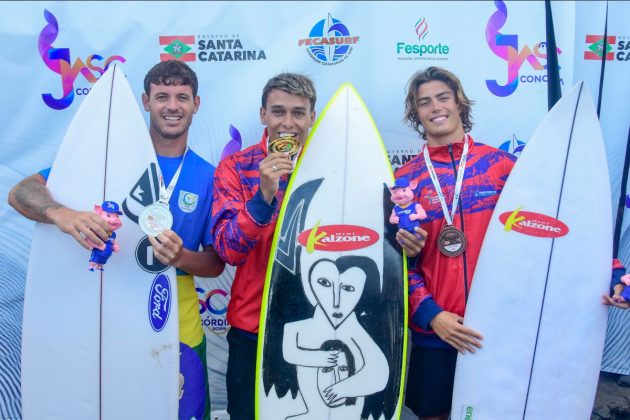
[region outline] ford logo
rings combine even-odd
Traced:
[[[149,296],[148,311],[150,324],[154,331],[159,332],[163,330],[166,325],[170,313],[171,301],[171,285],[168,276],[160,272],[155,278],[152,284]]]

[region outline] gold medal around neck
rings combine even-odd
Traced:
[[[155,237],[163,231],[172,227],[173,221],[173,217],[167,205],[160,202],[157,202],[146,207],[139,217],[138,223],[142,231],[149,236]]]
[[[295,137],[281,137],[273,140],[269,143],[269,151],[273,153],[279,152],[282,153],[288,153],[292,157],[298,153],[300,149],[300,145],[298,141]]]
[[[467,246],[467,240],[464,232],[456,228],[452,225],[444,225],[439,234],[437,240],[439,249],[441,253],[449,257],[456,257],[463,254]]]

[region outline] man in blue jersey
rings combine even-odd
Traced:
[[[209,227],[214,167],[191,150],[187,145],[188,133],[193,117],[200,105],[200,98],[197,94],[198,82],[195,72],[185,63],[177,61],[167,61],[156,64],[145,76],[142,100],[144,108],[150,115],[149,132],[157,157],[163,180],[160,191],[168,191],[166,200],[173,217],[173,229],[166,229],[154,237],[149,236],[155,257],[165,265],[172,265],[177,268],[180,333],[180,399],[179,418],[210,419],[210,402],[208,388],[205,339],[198,310],[198,302],[193,276],[216,277],[223,271],[224,263],[215,252]],[[105,221],[93,212],[71,209],[55,201],[46,186],[50,168],[28,177],[13,187],[9,194],[9,204],[26,217],[37,222],[54,224],[62,231],[72,236],[85,248],[91,250],[88,240],[100,247],[107,239],[109,227]],[[191,384],[199,384],[195,389]]]

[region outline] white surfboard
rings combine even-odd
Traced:
[[[364,418],[385,419],[398,418],[401,406],[406,332],[406,293],[404,265],[394,239],[397,226],[389,225],[388,218],[392,207],[387,186],[393,184],[393,176],[380,135],[364,103],[350,84],[344,84],[327,105],[315,125],[290,181],[279,217],[271,253],[262,307],[257,376],[257,418],[273,420],[290,418],[348,420]]]
[[[102,271],[88,272],[90,252],[81,247],[72,237],[59,231],[54,225],[37,223],[33,237],[25,293],[22,348],[22,400],[24,420],[56,419],[107,420],[153,418],[173,419],[177,417],[179,381],[179,350],[176,281],[174,269],[170,268],[160,274],[151,271],[150,250],[144,249],[141,243],[144,235],[134,221],[136,217],[125,202],[122,228],[116,231],[120,252],[112,255]],[[89,211],[107,199],[121,203],[131,197],[136,205],[153,203],[154,192],[148,183],[155,175],[156,158],[146,126],[133,94],[119,66],[110,68],[95,85],[78,110],[61,144],[47,183],[53,197],[70,208]]]
[[[609,179],[602,135],[590,94],[583,81],[569,91],[546,115],[521,154],[498,201],[484,241],[469,297],[464,324],[483,333],[483,350],[458,356],[451,418],[493,420],[516,419],[589,419],[596,391],[606,326],[607,308],[601,302],[601,295],[607,293],[611,274],[612,228]]]

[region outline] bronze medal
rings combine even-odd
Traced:
[[[288,153],[292,157],[300,151],[300,145],[296,138],[292,137],[281,137],[271,141],[269,144],[269,151],[275,153],[275,152]]]
[[[449,257],[456,257],[462,254],[465,250],[467,246],[467,241],[465,233],[451,225],[444,225],[439,234],[437,240],[439,249],[441,253]]]

